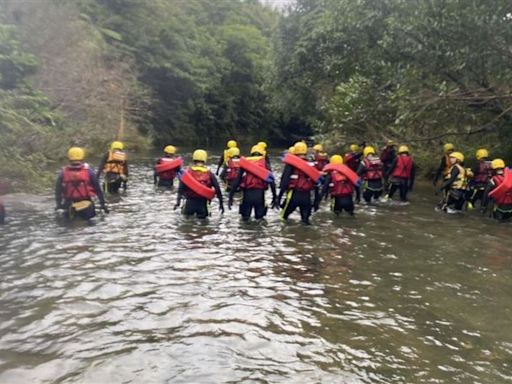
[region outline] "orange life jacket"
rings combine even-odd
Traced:
[[[64,199],[71,201],[76,201],[89,200],[96,195],[92,185],[88,166],[82,164],[79,166],[72,166],[70,165],[63,168],[62,175],[62,194]]]
[[[365,180],[381,180],[383,177],[383,165],[381,160],[377,156],[371,159],[367,157],[362,161],[366,169],[365,170],[363,178]]]
[[[243,189],[268,189],[268,184],[265,180],[257,176],[253,172],[245,171],[240,187]],[[264,157],[259,157],[252,159],[247,157],[246,160],[266,170],[266,162]]]
[[[413,165],[413,160],[411,156],[407,155],[399,155],[397,159],[396,165],[392,173],[392,176],[398,178],[409,179],[411,176]]]
[[[126,164],[126,153],[122,151],[116,150],[109,150],[107,160],[104,167],[104,173],[112,173],[121,175],[125,175],[124,171]]]
[[[331,183],[329,184],[331,196],[334,197],[349,197],[353,195],[354,189],[354,184],[344,175],[336,171],[331,171]]]

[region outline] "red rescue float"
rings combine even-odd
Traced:
[[[503,182],[489,193],[489,197],[493,198],[494,200],[499,201],[505,199],[506,196],[511,194],[512,192],[512,172],[509,168],[505,168],[504,171],[504,178]]]
[[[198,195],[208,200],[212,200],[215,197],[216,193],[214,189],[206,186],[202,184],[197,180],[193,176],[188,169],[182,176],[180,180],[189,188]]]
[[[155,170],[158,174],[168,171],[171,171],[179,168],[183,166],[183,161],[181,157],[178,157],[178,158],[163,162],[154,166]]]
[[[323,169],[324,173],[325,172],[335,171],[343,175],[353,184],[357,186],[361,183],[360,179],[356,173],[351,169],[347,166],[343,164],[327,164]]]
[[[268,183],[272,182],[273,178],[273,175],[271,171],[258,165],[254,162],[250,161],[244,157],[240,157],[240,167],[244,170],[259,178],[264,181]]]
[[[314,183],[318,182],[322,175],[321,172],[314,167],[310,165],[307,161],[295,155],[291,154],[286,154],[283,160],[284,163],[292,166],[296,168],[307,175]]]

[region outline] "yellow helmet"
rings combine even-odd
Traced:
[[[207,152],[204,150],[200,149],[196,149],[193,153],[192,157],[193,161],[204,162],[208,161],[207,160]]]
[[[265,151],[263,147],[258,144],[252,147],[250,152],[251,154],[252,155],[257,154],[264,155],[265,153]]]
[[[267,143],[262,141],[261,141],[257,143],[257,146],[261,147],[264,150],[268,149],[267,148]]]
[[[227,143],[227,148],[232,148],[237,147],[237,144],[235,140],[229,140]]]
[[[453,152],[448,156],[451,158],[456,158],[460,163],[464,162],[464,155],[462,153],[458,152]]]
[[[172,154],[171,155],[176,153],[176,149],[175,147],[171,145],[167,145],[164,149],[164,153],[168,154]]]
[[[307,154],[308,151],[307,144],[301,141],[294,144],[294,154],[297,155],[303,155]]]
[[[478,149],[476,152],[476,159],[479,160],[480,160],[484,158],[488,158],[489,156],[488,150],[481,148],[483,149]]]
[[[398,150],[398,152],[399,154],[404,153],[408,153],[409,151],[409,150],[408,146],[404,145],[401,145]]]
[[[122,142],[118,141],[113,141],[110,148],[112,150],[123,150],[124,148],[124,144]]]
[[[450,151],[454,151],[455,149],[454,145],[451,143],[447,143],[443,145],[443,149],[445,153],[448,153]]]
[[[68,159],[71,161],[83,161],[85,157],[85,152],[82,148],[78,147],[71,147],[68,151]]]
[[[395,144],[396,143],[392,140],[387,140],[386,145],[389,146],[394,146]]]
[[[228,157],[231,158],[238,156],[240,156],[240,149],[236,147],[231,147],[233,148],[229,148],[227,152]]]
[[[294,146],[290,146],[288,149],[288,153],[293,154],[295,153],[295,148]]]
[[[336,155],[331,156],[330,161],[331,164],[343,164],[343,160],[342,156],[336,154]]]
[[[492,170],[493,169],[503,169],[505,168],[505,164],[503,160],[501,159],[494,159],[491,163]]]
[[[370,155],[371,154],[375,155],[375,149],[371,146],[366,146],[363,151],[363,156],[366,157]]]
[[[323,145],[321,144],[316,144],[313,146],[313,150],[315,151],[322,152],[323,150]]]
[[[351,144],[349,148],[351,152],[357,152],[359,150],[359,146],[356,144]]]

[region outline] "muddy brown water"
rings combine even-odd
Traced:
[[[176,193],[153,188],[149,156],[134,161],[128,193],[110,200],[111,215],[97,217],[93,226],[80,223],[68,224],[56,218],[51,197],[29,196],[7,199],[7,208],[12,208],[6,225],[0,228],[0,383],[512,383],[512,227],[472,213],[450,216],[433,211],[436,199],[428,185],[420,186],[411,196],[412,204],[404,206],[392,203],[376,207],[358,207],[355,218],[334,218],[326,204],[313,218],[311,227],[301,225],[297,214],[285,226],[274,210],[263,223],[241,223],[235,208],[221,217],[214,202],[211,218],[204,222],[185,218],[172,209]]]

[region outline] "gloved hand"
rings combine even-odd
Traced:
[[[219,206],[219,210],[222,215],[224,214],[224,208],[223,204],[220,204]]]
[[[228,201],[228,209],[231,210],[232,208],[233,203],[233,199],[230,198]]]
[[[100,207],[102,211],[103,210],[106,214],[110,214],[108,213],[110,212],[107,206],[103,203]]]
[[[277,197],[275,195],[272,199],[271,204],[271,208],[274,209],[279,209],[280,207],[280,205]]]

